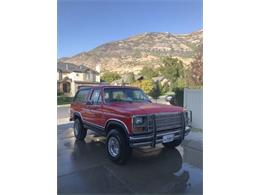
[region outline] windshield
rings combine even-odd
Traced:
[[[104,89],[104,99],[106,103],[117,102],[150,102],[149,98],[146,96],[142,90],[133,88],[106,88],[108,89]]]

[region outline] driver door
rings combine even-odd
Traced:
[[[92,123],[92,124],[97,126],[102,127],[103,123],[103,115],[102,106],[101,90],[99,89],[94,89],[92,93],[89,101],[90,101],[89,109],[89,113],[88,122]]]

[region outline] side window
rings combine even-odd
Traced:
[[[93,91],[90,101],[94,103],[92,104],[99,104],[103,101],[101,101],[100,91],[101,90],[97,89]]]
[[[87,90],[82,90],[78,92],[74,100],[74,102],[85,103],[86,103],[87,98],[90,92],[90,89],[85,89]]]

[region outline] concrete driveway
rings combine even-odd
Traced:
[[[107,158],[104,143],[104,138],[96,136],[90,130],[85,141],[75,141],[73,134],[72,123],[58,125],[58,194],[99,194],[103,193],[110,194],[145,194],[149,193],[162,194],[202,194],[202,133],[198,132],[193,132],[187,136],[183,144],[176,149],[168,150],[164,148],[160,145],[155,148],[137,149],[133,151],[133,155],[126,165],[120,166],[113,163]]]

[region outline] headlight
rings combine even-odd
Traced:
[[[148,116],[142,116],[138,115],[140,116],[133,116],[132,125],[134,134],[135,133],[143,133],[148,131]]]
[[[135,117],[133,121],[134,123],[134,125],[140,125],[144,123],[144,118],[142,117]]]

